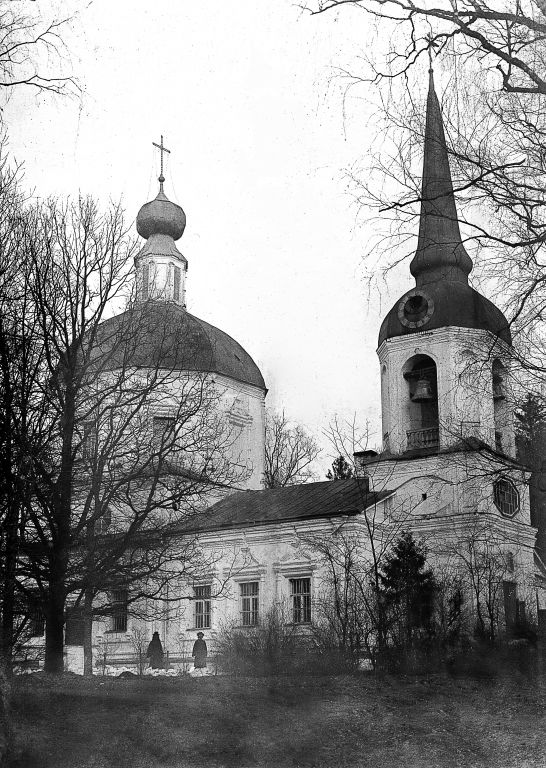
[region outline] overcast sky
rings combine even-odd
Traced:
[[[17,91],[4,110],[13,155],[24,162],[26,183],[37,195],[91,193],[104,203],[121,198],[131,222],[142,204],[156,195],[159,158],[151,143],[163,135],[170,154],[164,191],[187,212],[187,230],[177,245],[189,261],[187,292],[188,310],[234,336],[259,364],[269,388],[268,402],[317,433],[337,414],[373,425],[375,446],[380,438],[379,372],[375,349],[380,320],[397,296],[412,285],[408,271],[387,296],[368,295],[361,258],[373,233],[348,191],[345,171],[367,154],[374,131],[370,105],[377,96],[371,86],[362,86],[347,97],[344,83],[334,76],[336,67],[352,67],[372,39],[367,15],[347,11],[314,17],[301,12],[291,0],[224,2],[220,0],[165,0],[159,4],[143,0],[74,0],[58,4],[63,13],[79,11],[66,40],[72,56],[67,66],[79,77],[83,90],[81,99],[63,100]]]

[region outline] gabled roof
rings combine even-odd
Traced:
[[[263,525],[278,522],[332,517],[357,514],[389,495],[391,491],[384,491],[379,493],[369,492],[367,482],[362,479],[351,478],[337,481],[328,481],[253,491],[243,491],[232,494],[210,507],[206,514],[201,517],[198,526],[199,530],[210,530],[248,526]]]

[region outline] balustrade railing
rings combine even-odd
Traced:
[[[408,450],[422,448],[436,447],[439,443],[439,427],[431,427],[429,428],[414,430],[407,430],[407,446]]]

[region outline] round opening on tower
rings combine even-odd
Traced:
[[[418,328],[426,324],[434,312],[434,303],[431,297],[426,293],[419,289],[415,289],[405,296],[400,302],[398,308],[398,318],[403,326],[413,329]]]

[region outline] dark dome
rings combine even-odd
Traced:
[[[453,281],[438,281],[412,289],[399,299],[386,316],[380,328],[378,346],[386,339],[413,333],[417,333],[449,326],[487,330],[508,344],[512,343],[509,325],[502,312],[491,302],[465,283]]]
[[[139,211],[136,221],[136,227],[139,235],[146,239],[156,234],[169,235],[175,240],[179,239],[182,235],[185,229],[186,223],[186,217],[182,208],[169,200],[165,195],[162,188],[154,200],[143,205]]]
[[[208,372],[220,374],[266,391],[264,380],[259,369],[247,352],[232,338],[222,331],[190,314],[178,304],[148,301],[101,323],[96,357],[100,359],[99,365],[104,371],[126,366],[161,368],[167,370]]]

